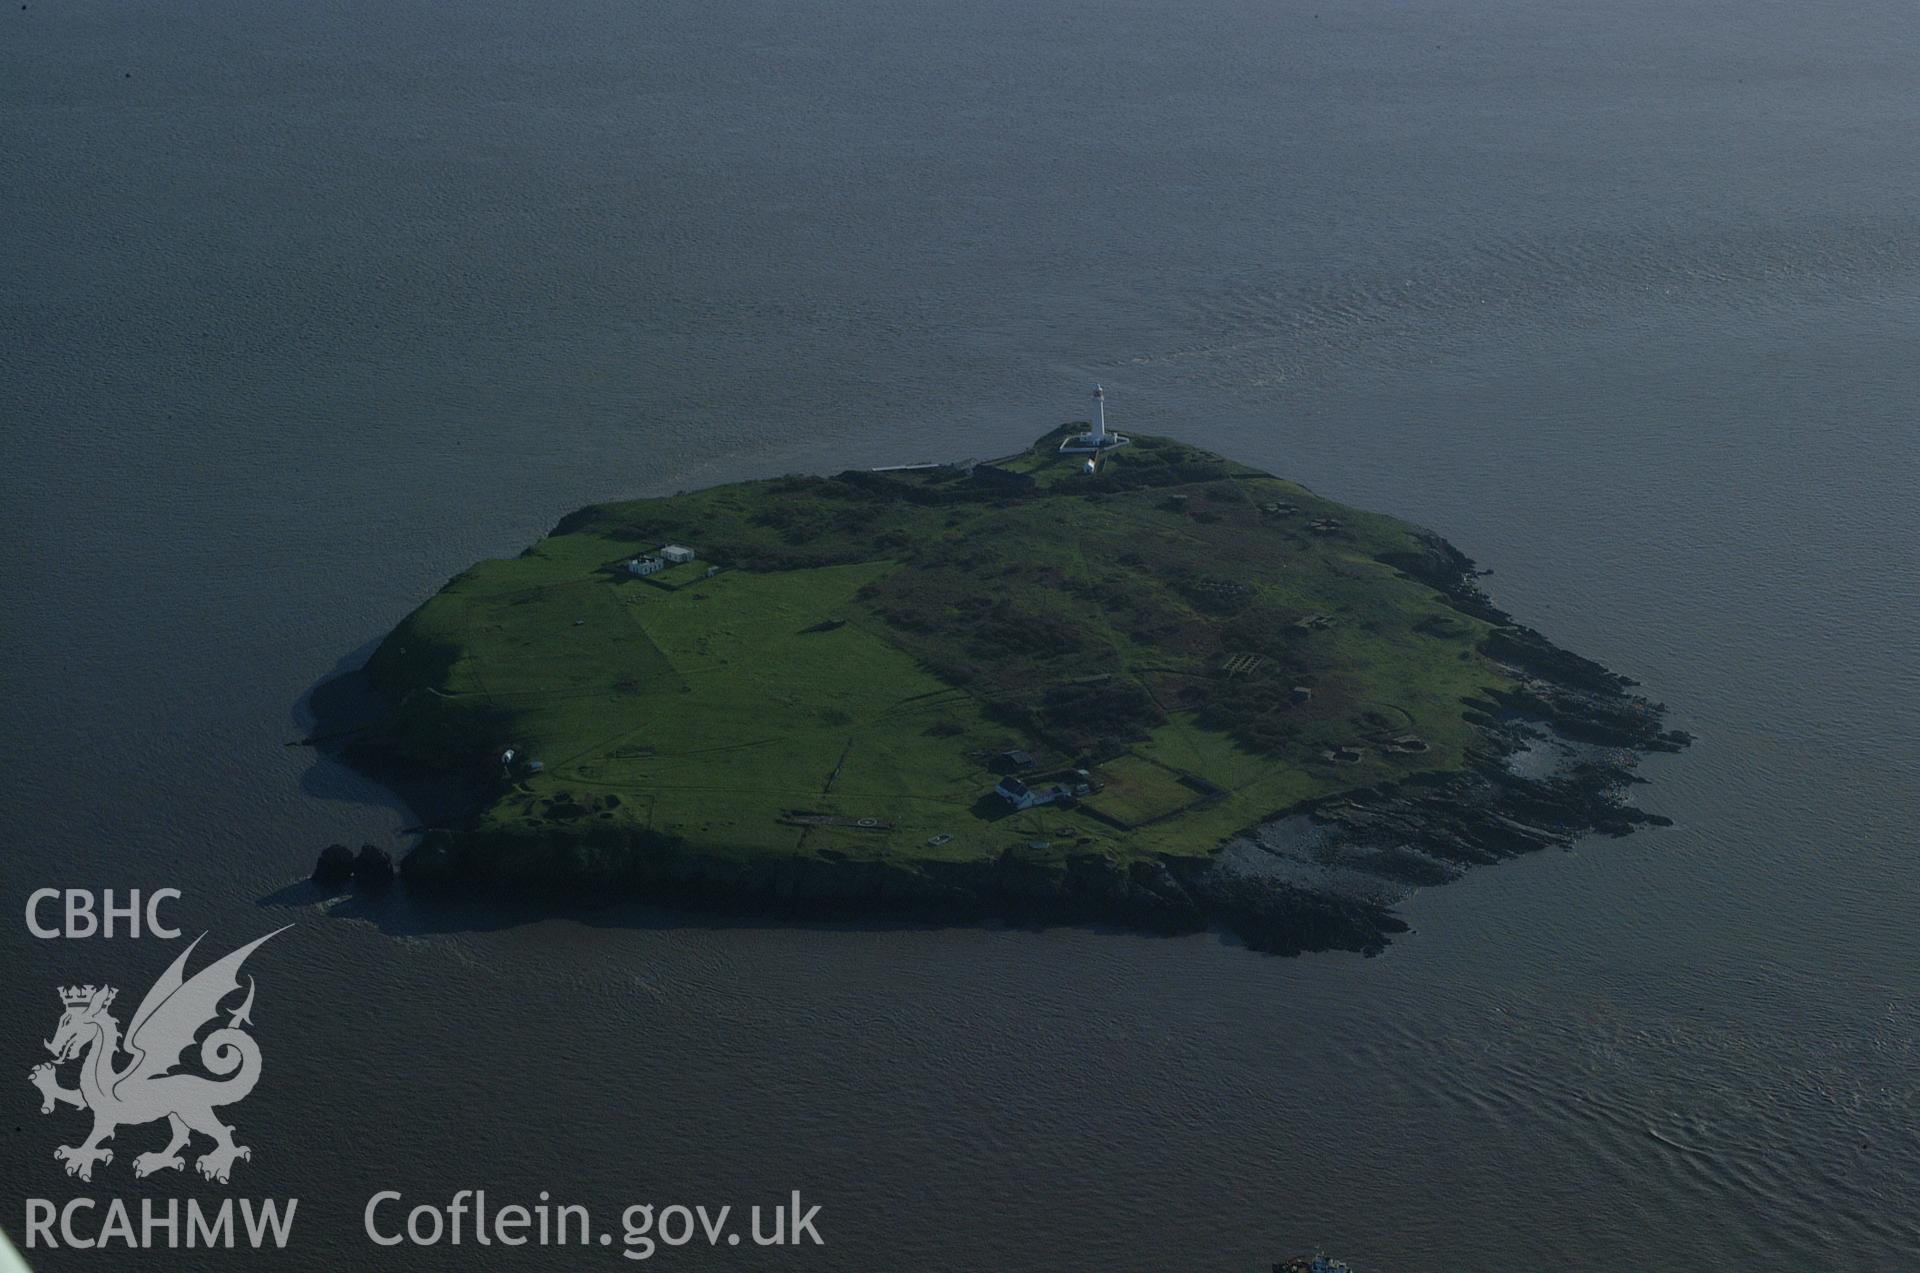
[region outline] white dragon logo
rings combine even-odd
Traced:
[[[172,1138],[162,1150],[138,1154],[133,1163],[136,1177],[185,1166],[180,1152],[196,1131],[216,1142],[194,1165],[204,1178],[226,1184],[236,1159],[251,1159],[250,1149],[233,1141],[233,1129],[216,1116],[213,1109],[238,1103],[253,1090],[262,1068],[258,1043],[240,1027],[250,1024],[255,989],[249,976],[245,1001],[200,1043],[200,1062],[214,1078],[174,1071],[202,1028],[220,1014],[219,1002],[239,989],[238,972],[245,958],[284,927],[238,949],[186,979],[185,963],[202,938],[196,938],[158,979],[134,1013],[122,1045],[118,1022],[108,1011],[118,992],[109,986],[63,988],[60,992],[65,1009],[52,1039],[44,1044],[56,1059],[32,1068],[28,1079],[41,1091],[43,1115],[64,1104],[92,1110],[94,1129],[81,1146],[61,1146],[53,1152],[69,1174],[90,1181],[95,1163],[112,1163],[113,1151],[103,1147],[121,1125],[168,1120]],[[56,1067],[81,1057],[78,1088],[61,1088]],[[115,1059],[123,1050],[132,1060],[116,1070]]]

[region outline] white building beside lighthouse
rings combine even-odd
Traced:
[[[1087,433],[1070,436],[1063,441],[1059,449],[1061,453],[1094,455],[1128,443],[1130,439],[1107,431],[1104,420],[1104,389],[1097,383],[1093,391],[1093,406],[1091,428]]]

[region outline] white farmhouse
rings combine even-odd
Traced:
[[[1057,802],[1072,795],[1072,790],[1062,784],[1050,784],[1040,788],[1031,788],[1016,777],[1010,775],[1001,779],[994,789],[994,793],[1017,810],[1024,810]]]
[[[626,568],[631,576],[642,577],[657,573],[665,568],[666,562],[659,557],[649,555],[629,560]]]

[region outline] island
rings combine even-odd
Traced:
[[[1659,820],[1627,802],[1639,756],[1687,743],[1632,682],[1555,645],[1490,604],[1468,559],[1430,531],[1320,498],[1307,488],[1171,438],[1108,435],[1100,420],[1056,428],[1025,451],[998,460],[783,477],[580,509],[515,559],[483,561],[455,577],[381,641],[363,671],[382,709],[331,746],[378,777],[448,780],[470,793],[466,809],[425,831],[398,864],[408,889],[641,898],[677,907],[781,918],[1092,924],[1166,932],[1216,929],[1260,951],[1378,950],[1405,926],[1395,909],[1410,891],[1514,855]]]

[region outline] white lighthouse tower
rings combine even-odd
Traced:
[[[1104,388],[1097,383],[1093,390],[1093,404],[1091,426],[1087,433],[1070,436],[1063,441],[1059,449],[1061,453],[1076,454],[1096,454],[1128,443],[1130,439],[1107,431],[1104,419]]]

